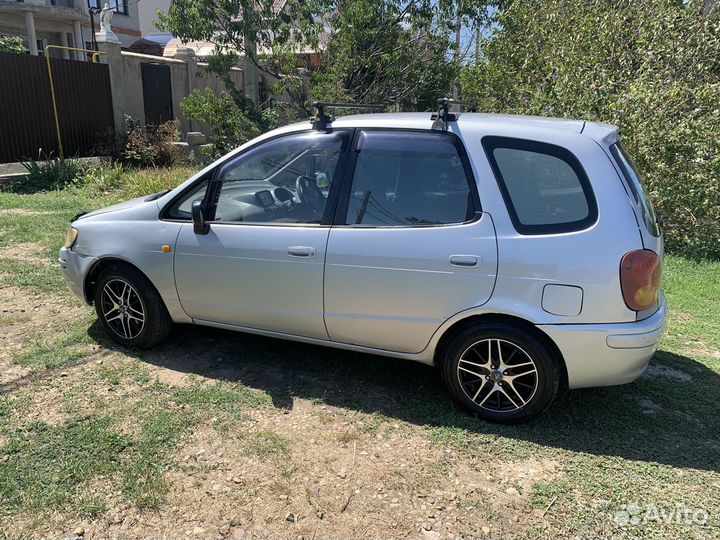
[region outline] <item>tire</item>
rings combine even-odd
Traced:
[[[526,421],[542,413],[553,401],[558,391],[560,374],[557,361],[539,338],[524,328],[504,323],[472,324],[459,331],[452,337],[442,353],[441,368],[443,379],[451,395],[458,403],[477,417],[494,423],[513,424]],[[499,358],[502,358],[502,364],[498,365]]]
[[[97,315],[106,331],[114,341],[126,347],[149,348],[157,344],[167,337],[172,327],[172,321],[161,297],[149,279],[138,270],[129,266],[113,264],[102,271],[96,283],[94,294],[94,303]]]

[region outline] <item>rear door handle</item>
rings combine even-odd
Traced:
[[[292,257],[313,257],[317,254],[315,248],[304,246],[290,246],[287,250],[288,255]]]
[[[467,267],[471,267],[478,266],[480,262],[480,258],[476,256],[472,255],[451,255],[449,259],[450,264],[454,266]]]

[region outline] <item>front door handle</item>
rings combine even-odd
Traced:
[[[467,267],[474,267],[479,265],[480,259],[479,257],[472,255],[451,255],[449,259],[450,264],[454,266]]]
[[[300,246],[290,246],[287,250],[288,255],[292,257],[308,257],[308,258],[316,256],[316,251],[314,247]]]

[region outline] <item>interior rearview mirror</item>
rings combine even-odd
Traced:
[[[205,220],[203,213],[202,206],[202,201],[198,200],[193,202],[191,208],[192,217],[193,225],[193,229],[195,234],[205,235],[209,233],[210,226]]]

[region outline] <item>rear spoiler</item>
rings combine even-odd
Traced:
[[[585,122],[580,132],[590,137],[603,146],[609,146],[619,141],[619,127],[610,124],[590,122]]]

